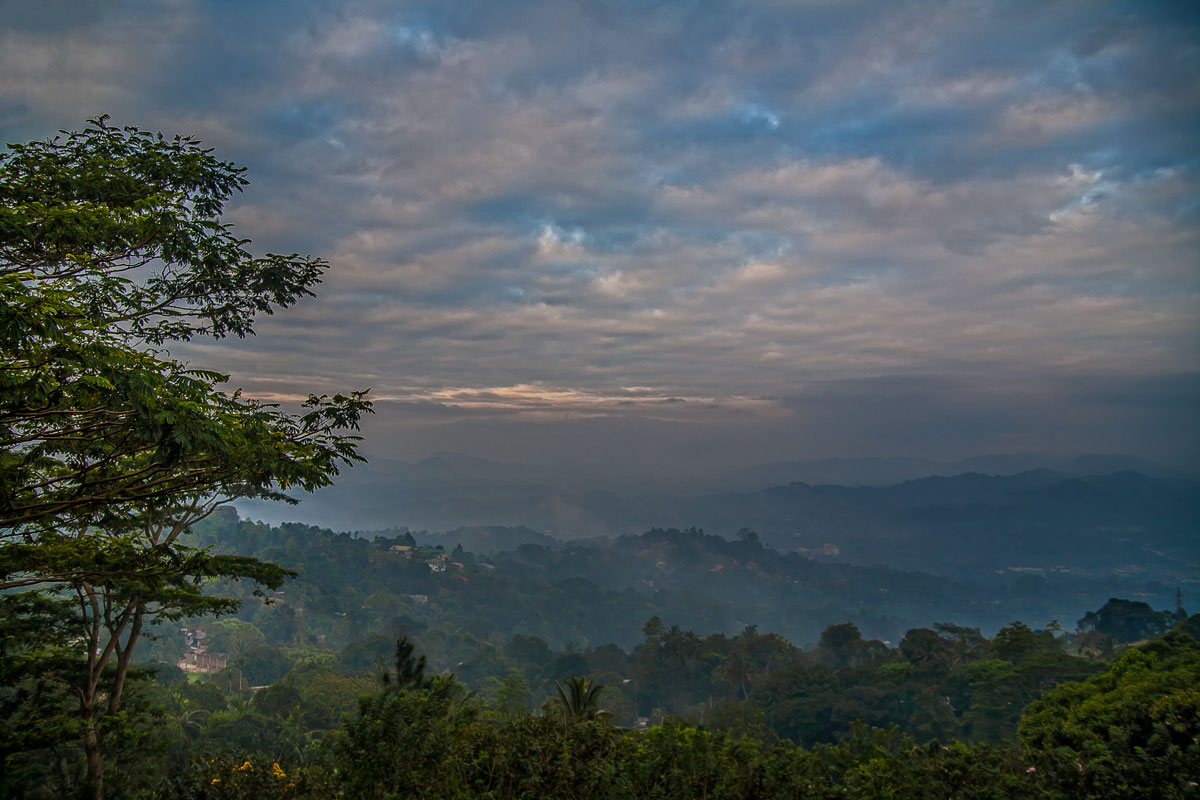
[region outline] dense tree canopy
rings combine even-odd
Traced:
[[[45,698],[48,682],[69,687],[78,701],[78,724],[53,727],[83,737],[92,796],[102,796],[102,741],[120,714],[133,654],[146,624],[236,609],[236,600],[205,595],[203,583],[218,578],[248,579],[275,588],[289,572],[252,558],[210,553],[182,542],[188,527],[235,497],[285,498],[287,488],[313,489],[328,484],[340,466],[357,460],[356,437],[347,433],[370,408],[363,392],[308,399],[299,415],[222,388],[227,376],[176,361],[165,348],[173,341],[253,333],[253,316],[290,305],[311,292],[326,265],[316,258],[270,254],[256,258],[220,217],[225,202],[246,184],[242,168],[219,160],[192,139],[111,126],[102,116],[81,131],[10,147],[0,155],[0,589],[23,590],[6,598],[4,657],[14,666],[5,695],[30,715],[46,710],[29,698]],[[53,635],[25,636],[40,625]]]
[[[285,307],[311,292],[326,265],[317,258],[277,255],[253,257],[220,216],[224,203],[246,183],[243,169],[219,160],[192,139],[111,126],[101,117],[83,130],[47,141],[11,145],[0,157],[0,338],[4,361],[0,374],[0,528],[20,532],[33,526],[96,525],[188,496],[227,493],[278,497],[289,486],[311,489],[328,483],[339,462],[354,459],[353,440],[336,431],[353,425],[367,407],[361,393],[309,400],[306,414],[294,416],[219,388],[225,377],[172,360],[161,346],[196,336],[249,335],[255,314]]]
[[[1190,627],[1186,623],[1142,647],[1125,651],[1105,672],[1086,681],[1059,686],[1032,703],[1021,721],[1020,736],[1029,751],[1044,765],[1048,780],[1066,795],[1091,798],[1134,797],[1193,797],[1200,777],[1200,657],[1200,643],[1193,634],[1200,629],[1200,618],[1192,618]]]

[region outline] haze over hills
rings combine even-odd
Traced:
[[[1086,610],[1100,607],[1109,596],[1138,596],[1158,607],[1171,607],[1175,587],[1155,586],[1132,576],[1106,578],[1009,573],[994,582],[878,566],[861,566],[813,560],[802,554],[778,552],[748,533],[732,540],[691,530],[660,529],[612,538],[563,542],[525,528],[475,527],[412,537],[425,551],[419,555],[393,550],[410,542],[403,532],[370,540],[294,523],[271,528],[222,513],[199,527],[199,543],[231,554],[267,556],[301,574],[286,587],[287,604],[303,604],[306,624],[328,631],[329,645],[339,648],[370,636],[428,627],[467,628],[475,637],[537,635],[556,648],[575,642],[614,643],[630,650],[642,640],[642,627],[652,615],[705,634],[735,635],[751,624],[800,644],[815,642],[827,626],[852,620],[865,636],[898,642],[909,629],[948,620],[993,632],[1016,619],[1041,627],[1056,618],[1070,630]],[[267,607],[252,618],[265,629],[274,629],[280,609]],[[427,570],[423,557],[446,568]],[[442,562],[431,551],[441,545]]]
[[[534,464],[483,459],[457,453],[439,453],[415,462],[372,456],[369,462],[343,472],[334,486],[303,497],[300,507],[245,501],[238,504],[246,513],[270,522],[301,519],[314,524],[344,524],[363,529],[385,528],[400,523],[437,529],[460,525],[514,522],[497,518],[464,522],[451,511],[444,512],[444,519],[429,510],[448,498],[486,505],[486,498],[538,497],[555,492],[609,492],[631,496],[659,493],[688,497],[724,491],[749,491],[796,482],[848,486],[884,486],[931,476],[950,476],[972,473],[1001,476],[1046,469],[1069,477],[1135,471],[1157,478],[1200,478],[1135,456],[1115,454],[1087,454],[1065,457],[1025,454],[984,455],[956,461],[911,457],[834,458],[773,462],[721,469],[691,468],[686,464],[607,463],[582,461]],[[512,511],[499,508],[507,517]]]
[[[1039,461],[1036,456],[986,456],[948,464],[916,459],[843,459],[773,464],[701,478],[602,473],[596,465],[578,467],[519,465],[445,454],[414,463],[377,459],[344,475],[336,486],[306,498],[298,508],[239,503],[241,514],[270,521],[297,520],[343,530],[379,531],[404,527],[415,530],[447,531],[465,526],[518,526],[562,540],[629,535],[655,527],[698,528],[732,539],[743,528],[752,529],[774,548],[841,563],[872,564],[944,574],[1050,573],[1135,575],[1169,583],[1194,580],[1200,572],[1200,483],[1134,457],[1089,455]],[[984,473],[1039,464],[1043,466],[1007,474]]]

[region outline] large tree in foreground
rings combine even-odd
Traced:
[[[1,656],[8,666],[1,698],[10,710],[47,680],[68,686],[78,705],[76,729],[86,755],[88,794],[102,797],[105,725],[118,718],[132,655],[147,623],[235,609],[236,601],[205,595],[204,582],[218,578],[248,579],[273,588],[287,571],[251,559],[219,556],[186,545],[187,527],[239,496],[285,500],[288,488],[310,490],[329,484],[340,466],[360,459],[352,431],[370,407],[363,392],[309,398],[298,415],[223,389],[228,377],[176,361],[166,349],[173,341],[252,334],[254,315],[286,307],[312,292],[326,266],[322,260],[294,255],[253,256],[221,216],[224,203],[246,184],[242,168],[216,158],[194,140],[111,126],[101,117],[82,130],[44,141],[10,145],[0,156],[0,589],[8,591]],[[36,622],[47,635],[25,636]]]

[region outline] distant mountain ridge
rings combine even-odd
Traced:
[[[1043,469],[1011,476],[962,475],[946,478],[927,478],[887,487],[814,486],[798,483],[751,493],[722,495],[693,511],[719,529],[739,523],[758,531],[765,540],[782,549],[799,546],[815,552],[827,542],[837,546],[839,558],[855,563],[877,563],[944,574],[996,571],[1020,568],[1095,574],[1116,571],[1140,572],[1166,580],[1193,580],[1200,575],[1200,484],[1190,480],[1152,478],[1132,471],[1099,476],[1069,477]]]
[[[1126,570],[1164,581],[1195,580],[1200,574],[1200,484],[1159,467],[1154,474],[1128,470],[1099,473],[1061,471],[1043,467],[998,476],[977,470],[950,475],[922,476],[884,484],[842,485],[796,478],[758,485],[751,474],[718,489],[699,484],[647,480],[634,475],[592,484],[584,474],[554,467],[514,465],[446,453],[415,463],[379,459],[349,472],[339,484],[304,500],[301,506],[266,519],[296,519],[343,529],[380,530],[396,526],[439,531],[485,526],[525,526],[531,533],[565,540],[636,533],[653,527],[698,528],[729,537],[748,527],[774,547],[850,563],[879,564],[944,574],[1063,569],[1089,574]],[[1140,459],[1124,456],[1085,455],[1061,460],[1068,469],[1145,464]],[[956,463],[978,467],[1018,464],[1033,457],[987,456]],[[796,476],[819,462],[762,466],[762,475]],[[876,469],[915,469],[919,460],[867,459]],[[253,504],[238,505],[249,518],[261,513]]]
[[[749,474],[762,485],[799,481],[809,483],[853,486],[888,485],[932,476],[954,476],[968,473],[1001,476],[1044,470],[1074,476],[1109,473],[1123,471],[1137,471],[1154,477],[1185,478],[1190,476],[1182,472],[1135,456],[1116,454],[1083,454],[1069,457],[1028,454],[994,454],[977,456],[957,461],[942,461],[918,458],[843,458],[769,463],[752,469]]]

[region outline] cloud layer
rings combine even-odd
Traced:
[[[283,399],[308,391],[371,385],[382,400],[379,441],[410,455],[441,448],[493,450],[533,424],[548,432],[591,419],[570,448],[603,451],[614,431],[655,429],[658,453],[761,443],[741,457],[1000,450],[1051,444],[1065,450],[1123,449],[1178,460],[1196,454],[1200,276],[1200,20],[1180,4],[763,2],[393,3],[64,2],[0,4],[0,132],[9,140],[44,136],[106,111],[119,122],[193,134],[250,169],[252,184],[229,215],[259,248],[319,253],[334,264],[317,300],[261,323],[256,340],[191,346],[180,354],[230,371],[248,391]],[[550,433],[526,457],[563,457]],[[1119,403],[1099,388],[1124,386],[1139,401]]]

